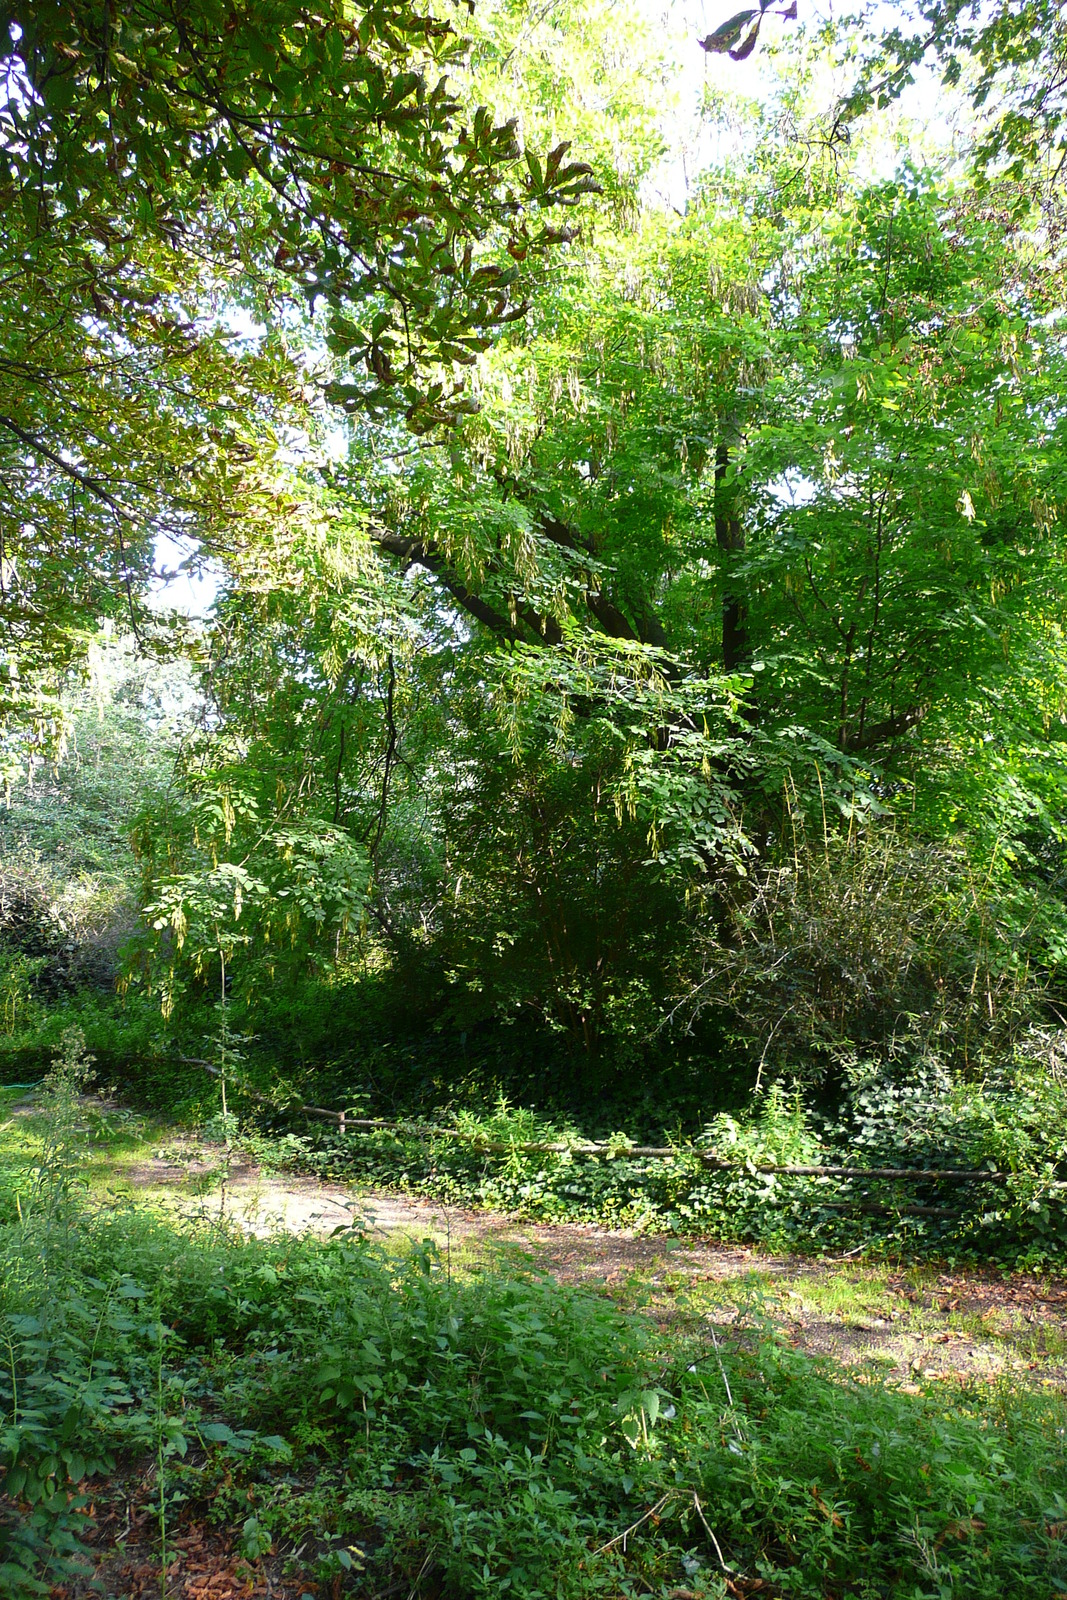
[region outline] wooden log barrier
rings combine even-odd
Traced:
[[[612,1158],[666,1159],[695,1158],[710,1169],[772,1175],[920,1182],[1005,1182],[1011,1173],[986,1168],[970,1169],[875,1168],[840,1165],[785,1165],[732,1161],[695,1146],[628,1146],[588,1141],[505,1142],[493,1140],[474,1132],[372,1118],[353,1117],[344,1112],[302,1104],[288,1108],[308,1117],[334,1122],[343,1134],[353,1129],[393,1132],[417,1139],[447,1138],[468,1142],[484,1153],[565,1154]],[[920,1205],[896,1206],[852,1200],[840,1202],[818,1201],[827,1209],[854,1209],[936,1215],[957,1215],[942,1208]],[[204,1059],[180,1057],[181,1063],[196,1066],[219,1078],[221,1069]],[[272,1105],[270,1098],[244,1086],[238,1091],[261,1104]],[[1067,1183],[1051,1183],[1049,1190],[1067,1190]]]

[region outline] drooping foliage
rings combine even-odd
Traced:
[[[16,323],[7,434],[23,521],[12,524],[10,662],[69,661],[92,617],[121,608],[146,643],[159,626],[143,599],[159,534],[216,561],[217,603],[197,650],[205,709],[183,743],[171,791],[145,808],[135,830],[148,935],[135,968],[171,1012],[212,993],[258,1006],[278,983],[333,987],[390,971],[403,1004],[459,1030],[529,1019],[591,1063],[647,1060],[700,1017],[739,1042],[753,1071],[824,1071],[861,1053],[915,1059],[947,1041],[968,1070],[1013,1047],[1060,962],[1062,648],[1061,283],[1030,177],[988,171],[983,184],[905,161],[892,179],[871,179],[830,139],[797,161],[797,90],[788,117],[761,112],[751,147],[693,181],[684,215],[640,203],[662,141],[652,94],[663,60],[633,17],[487,5],[462,35],[409,8],[307,18],[282,6],[259,13],[140,11],[102,34],[96,13],[47,11],[14,20],[5,111],[11,183],[22,199],[4,233],[34,320]],[[885,959],[918,861],[930,866],[913,914],[930,928]],[[940,7],[936,45],[964,64],[980,46]],[[736,72],[764,9],[729,25]],[[866,929],[848,920],[870,873],[877,913]],[[809,65],[839,34],[797,43]]]
[[[422,430],[470,408],[462,374],[501,326],[523,312],[530,265],[569,228],[557,219],[595,184],[589,164],[568,159],[565,141],[549,151],[521,150],[514,122],[500,123],[445,82],[467,47],[449,23],[404,3],[355,14],[340,4],[312,16],[297,5],[144,7],[115,13],[90,6],[7,8],[3,14],[0,194],[4,343],[0,380],[6,712],[46,735],[47,708],[36,701],[42,662],[61,670],[99,618],[123,608],[135,633],[149,626],[137,610],[160,535],[225,558],[252,546],[276,559],[309,514],[307,483],[295,490],[285,464],[306,447],[310,399],[326,390],[337,405],[401,414]],[[311,325],[318,354],[287,349],[295,318]]]

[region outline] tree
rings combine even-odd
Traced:
[[[447,473],[421,461],[382,486],[379,547],[425,565],[490,637],[546,651],[567,651],[568,628],[665,650],[690,671],[758,666],[761,727],[800,721],[847,754],[884,755],[931,709],[986,672],[996,674],[1005,619],[1029,614],[1040,587],[1053,604],[1059,572],[1055,512],[1061,493],[1056,451],[1058,342],[1042,328],[1041,285],[1004,245],[1003,213],[918,176],[792,209],[760,224],[707,204],[677,229],[650,227],[645,236],[598,250],[561,282],[530,337],[498,351],[486,368],[482,410],[452,442]]]
[[[34,671],[64,667],[99,618],[124,607],[135,633],[148,626],[137,608],[160,532],[224,559],[257,548],[273,562],[316,496],[292,468],[318,426],[314,413],[324,388],[340,407],[401,414],[416,431],[446,423],[471,405],[462,373],[508,319],[522,316],[530,264],[569,230],[549,219],[594,187],[590,169],[559,146],[544,156],[520,150],[515,128],[456,98],[443,77],[465,49],[451,27],[401,0],[358,14],[339,2],[312,16],[291,0],[248,7],[193,2],[173,7],[146,3],[117,12],[88,5],[11,7],[3,15],[5,93],[0,111],[0,274],[4,332],[0,355],[0,605],[6,622],[4,711],[46,733],[50,713]],[[318,351],[294,352],[302,318]],[[322,371],[322,341],[332,353],[334,371]]]
[[[825,116],[825,140],[838,149],[848,141],[850,125],[872,110],[885,110],[914,83],[916,71],[927,64],[940,68],[942,85],[951,90],[959,87],[971,102],[973,165],[980,176],[996,175],[1059,185],[1067,156],[1064,128],[1067,109],[1067,25],[1060,0],[904,0],[892,8],[892,27],[884,6],[871,0],[837,22],[832,13],[816,20],[815,31],[845,47],[844,60],[860,65],[853,87]],[[742,9],[713,29],[700,43],[704,50],[742,63],[757,49],[765,17],[798,21],[797,0],[778,8],[769,0],[758,0],[758,5]]]
[[[1062,571],[1059,335],[1045,273],[1015,215],[1017,188],[954,188],[935,175],[905,168],[894,182],[855,183],[830,150],[800,172],[781,133],[730,172],[708,174],[685,216],[626,217],[621,193],[603,201],[594,235],[559,252],[531,307],[478,353],[447,432],[391,406],[403,383],[327,391],[352,405],[344,455],[316,400],[299,390],[292,347],[317,360],[315,323],[284,322],[249,355],[275,373],[284,433],[248,461],[282,496],[272,528],[269,493],[253,500],[254,538],[233,545],[204,669],[212,713],[184,756],[180,796],[140,834],[158,951],[178,969],[218,961],[249,987],[274,973],[340,972],[362,950],[451,984],[454,1016],[534,1014],[599,1052],[605,1038],[650,1029],[697,946],[712,953],[739,928],[794,826],[826,841],[838,813],[852,826],[911,806],[928,836],[951,836],[968,783],[1020,840],[1044,794],[1040,839],[1055,843],[1059,791],[1021,738],[1021,708],[1040,661],[1055,660]],[[259,306],[270,287],[290,309],[288,264],[264,256],[259,228],[275,202],[255,171],[216,193],[240,196]],[[479,37],[484,73],[498,83],[506,41],[490,27]],[[644,124],[625,171],[638,172],[650,146]],[[979,705],[992,738],[966,741]]]
[[[913,79],[916,67],[927,60],[938,63],[945,86],[961,85],[970,98],[976,121],[975,161],[980,171],[992,170],[1019,180],[1029,175],[1060,180],[1067,151],[1064,135],[1067,35],[1063,7],[1054,0],[998,0],[991,5],[978,5],[972,0],[913,0],[901,8],[901,23],[860,41],[862,68],[857,85],[839,110],[842,120],[891,103]]]
[[[116,15],[89,5],[47,5],[9,11],[11,95],[5,108],[5,144],[11,180],[39,237],[96,219],[195,242],[218,267],[240,265],[244,298],[274,285],[327,312],[326,337],[353,370],[352,395],[368,406],[399,407],[424,426],[439,416],[444,385],[423,386],[431,369],[466,363],[521,304],[522,263],[561,235],[535,213],[574,202],[590,188],[591,170],[558,148],[542,161],[532,150],[523,160],[514,125],[496,126],[483,107],[470,112],[449,91],[443,73],[465,48],[451,28],[404,0],[390,0],[358,15],[338,2],[311,16],[293,0],[263,0],[251,8],[193,0],[175,7],[143,2]]]
[[[785,191],[773,169],[716,189],[690,215],[575,254],[540,303],[536,325],[499,346],[482,365],[482,408],[446,445],[427,447],[376,480],[373,539],[407,571],[422,567],[441,607],[467,619],[456,648],[475,662],[482,695],[528,732],[529,759],[502,770],[488,742],[444,808],[493,818],[500,842],[494,864],[457,851],[450,881],[461,884],[471,935],[481,909],[510,907],[515,926],[532,880],[506,861],[537,860],[524,796],[538,795],[554,760],[577,816],[591,820],[603,786],[578,799],[587,738],[612,730],[621,764],[606,786],[625,817],[641,816],[646,853],[626,870],[674,875],[695,905],[736,882],[737,858],[701,834],[703,804],[713,813],[726,793],[743,869],[756,872],[797,794],[801,809],[914,808],[934,836],[952,835],[965,793],[984,790],[991,844],[1004,828],[1056,838],[1051,757],[1023,790],[1005,706],[1017,717],[1036,660],[1053,663],[1062,583],[1059,332],[1046,321],[1046,282],[1023,231],[1010,230],[1011,193],[988,200],[917,173],[855,191],[839,180]],[[647,798],[631,810],[621,773],[648,772]],[[1061,716],[1063,669],[1057,665],[1042,715]],[[356,440],[352,465],[362,487],[376,479]],[[983,739],[960,739],[981,704]],[[498,910],[499,949],[517,959]],[[593,848],[574,881],[594,881]],[[990,785],[994,752],[1000,751],[999,800]],[[658,673],[658,697],[639,688],[648,671]],[[493,972],[488,934],[476,968]],[[583,676],[579,664],[593,659],[605,670]],[[489,840],[482,823],[462,836]]]
[[[419,695],[420,670],[414,658],[450,633],[436,595],[411,596],[407,581],[369,553],[364,528],[370,506],[362,487],[348,496],[342,474],[329,470],[318,484],[313,469],[325,459],[308,442],[304,466],[290,476],[290,501],[303,494],[310,509],[286,541],[283,566],[230,554],[233,601],[222,601],[205,676],[221,724],[219,736],[190,752],[185,775],[194,804],[212,804],[211,796],[254,793],[258,816],[341,827],[366,852],[377,857],[394,806],[410,784],[411,744],[421,736],[411,710]],[[508,242],[529,273],[549,235],[534,237],[515,208],[522,196],[567,199],[590,187],[586,167],[565,170],[561,132],[588,135],[607,215],[624,210],[657,147],[647,96],[642,100],[644,69],[625,56],[617,11],[531,14],[526,6],[510,5],[485,12],[477,29],[471,78],[496,103],[503,97],[503,76],[522,64],[519,86],[508,90],[509,104],[520,106],[533,137],[556,141],[545,167],[531,151],[517,191],[509,191],[483,241],[488,252]],[[398,415],[386,405],[380,381],[367,407],[351,390],[351,372],[334,382],[327,392],[352,411],[352,435],[389,477],[390,461],[407,456],[426,416]],[[290,422],[291,430],[313,432],[317,421],[307,407]],[[158,854],[152,869],[153,897],[169,867]],[[273,283],[281,269],[271,256],[261,268]],[[372,904],[384,923],[391,921],[381,893]],[[623,138],[617,124],[623,107],[633,112]],[[330,332],[333,362],[348,359]],[[267,551],[278,548],[278,535],[260,540]],[[234,864],[227,839],[218,855]],[[525,80],[528,70],[536,75],[536,95]],[[319,360],[312,327],[310,357]],[[457,285],[447,272],[449,297]],[[255,172],[247,186],[258,193]]]
[[[279,456],[279,438],[305,428],[308,408],[292,365],[278,347],[238,352],[203,307],[208,287],[191,253],[175,251],[147,233],[129,235],[103,217],[81,216],[84,234],[68,227],[41,233],[15,208],[5,209],[0,234],[0,260],[5,308],[0,336],[0,621],[3,629],[1,719],[48,742],[55,710],[41,694],[45,682],[57,683],[103,619],[119,617],[141,639],[159,633],[142,602],[159,536],[224,555],[277,543],[280,521],[299,518],[292,474]]]

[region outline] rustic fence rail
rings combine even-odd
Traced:
[[[365,1118],[302,1103],[284,1108],[312,1118],[333,1122],[341,1132],[356,1130],[391,1132],[417,1139],[447,1138],[465,1142],[486,1153],[568,1154],[611,1159],[626,1158],[650,1159],[692,1158],[711,1169],[788,1176],[833,1177],[848,1179],[951,1183],[955,1182],[1002,1183],[1010,1179],[1011,1173],[990,1168],[964,1169],[880,1168],[841,1165],[799,1165],[732,1161],[696,1146],[643,1146],[591,1141],[500,1141],[472,1131],[377,1118]],[[856,1198],[838,1201],[820,1199],[812,1202],[823,1209],[956,1217],[959,1213],[942,1207],[917,1203],[889,1204]],[[181,1057],[182,1063],[199,1067],[216,1077],[222,1077],[219,1067],[199,1058]],[[237,1091],[262,1104],[273,1105],[269,1097],[235,1083]],[[1048,1190],[1067,1191],[1067,1183],[1052,1182]]]

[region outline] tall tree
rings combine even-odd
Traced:
[[[193,0],[175,7],[147,2],[128,8],[53,4],[6,7],[0,28],[4,90],[0,105],[0,607],[4,620],[7,711],[31,713],[33,669],[61,665],[96,618],[121,606],[138,630],[137,604],[160,532],[186,536],[223,557],[259,541],[275,559],[307,495],[289,470],[313,429],[313,359],[290,350],[300,321],[332,352],[329,397],[343,408],[399,415],[416,431],[447,423],[472,406],[463,374],[499,329],[524,312],[529,265],[569,230],[556,216],[594,186],[589,168],[559,146],[545,154],[522,151],[515,128],[452,93],[444,76],[466,49],[449,24],[402,0],[361,11],[339,1],[312,15],[293,0],[244,7]]]

